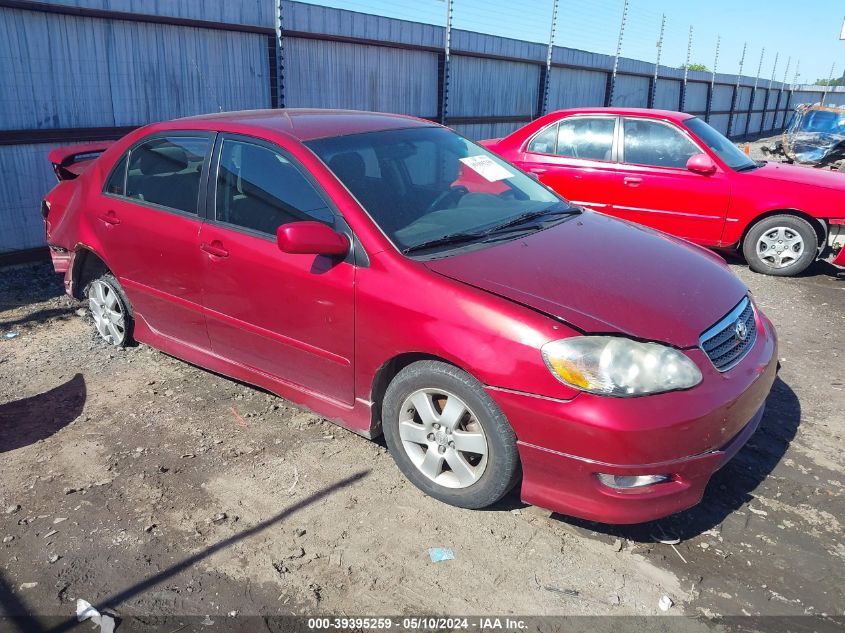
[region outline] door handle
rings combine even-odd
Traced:
[[[537,167],[529,167],[528,169],[530,172],[538,174],[545,173],[548,171],[547,168]]]
[[[121,220],[117,216],[113,210],[109,210],[109,211],[99,216],[99,219],[103,222],[108,225],[116,225],[120,224]]]
[[[203,251],[214,257],[224,258],[228,257],[229,253],[223,246],[222,242],[215,240],[210,243],[202,243],[200,247]]]
[[[642,178],[638,177],[625,177],[622,182],[627,186],[635,187],[642,183]]]

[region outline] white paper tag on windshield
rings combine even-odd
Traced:
[[[489,182],[494,182],[512,177],[516,175],[486,156],[480,155],[458,159],[464,164],[479,174]]]

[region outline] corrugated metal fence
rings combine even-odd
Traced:
[[[56,145],[117,137],[147,122],[214,111],[275,107],[330,107],[399,112],[443,121],[472,139],[504,135],[542,113],[545,90],[548,109],[609,104],[614,57],[555,46],[547,78],[546,45],[453,29],[447,83],[443,27],[294,2],[270,0],[54,0],[47,2],[0,0],[0,164],[5,184],[0,190],[0,254],[44,246],[38,202],[55,181],[45,155]],[[683,70],[660,66],[656,82],[654,64],[621,58],[612,92],[614,105],[683,109],[701,116],[722,132],[741,137],[782,127],[786,112],[796,104],[821,99],[821,88],[789,86],[750,78],[690,71],[685,84]],[[280,7],[281,31],[275,30]]]

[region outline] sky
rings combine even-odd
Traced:
[[[661,19],[665,13],[666,22],[660,63],[679,67],[686,59],[690,24],[693,28],[690,61],[724,73],[737,74],[744,43],[748,42],[742,74],[753,76],[757,74],[762,54],[761,79],[782,81],[789,61],[787,83],[795,81],[796,64],[800,61],[798,83],[810,83],[830,75],[841,77],[845,71],[845,41],[839,40],[845,14],[845,2],[838,0],[711,0],[704,2],[680,2],[676,0],[630,0],[622,44],[622,56],[656,62]],[[550,31],[553,0],[453,0],[453,28],[479,31],[519,39],[547,42]],[[559,0],[555,41],[557,45],[610,54],[616,53],[624,0]],[[303,0],[311,3],[442,25],[446,23],[446,0]],[[718,63],[716,59],[717,38],[719,42]]]

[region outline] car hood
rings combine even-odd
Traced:
[[[584,332],[595,333],[621,333],[637,338],[664,342],[680,347],[696,347],[700,335],[738,304],[747,293],[747,288],[714,254],[657,231],[592,212],[585,212],[579,216],[529,236],[425,262],[431,270],[453,279],[501,296],[557,318]]]
[[[761,181],[780,181],[827,188],[845,192],[845,178],[842,173],[824,169],[812,169],[791,164],[770,162],[757,169],[739,174],[752,179],[757,179]],[[761,182],[759,186],[767,186]]]

